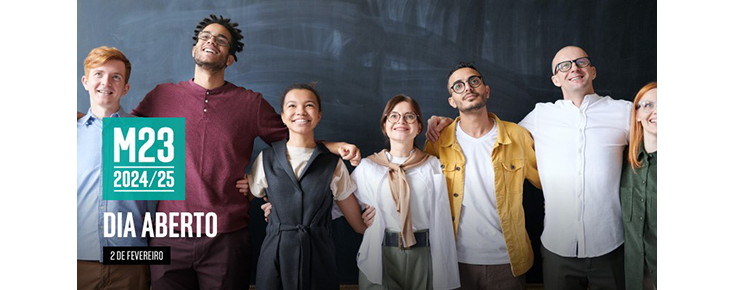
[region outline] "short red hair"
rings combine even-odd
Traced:
[[[101,46],[92,50],[84,60],[84,66],[85,76],[89,77],[89,71],[102,65],[106,62],[110,60],[118,60],[123,62],[125,66],[125,84],[127,84],[129,80],[131,68],[131,63],[123,53],[114,47]]]

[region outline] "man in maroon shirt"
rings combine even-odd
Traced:
[[[205,237],[181,238],[152,238],[150,246],[171,246],[171,265],[151,265],[152,285],[154,289],[195,289],[202,288],[223,289],[248,289],[250,276],[252,250],[248,231],[250,202],[234,185],[244,174],[252,153],[254,138],[259,137],[268,144],[288,137],[288,131],[273,108],[260,94],[225,81],[224,76],[226,67],[237,61],[235,54],[243,50],[242,35],[237,23],[230,23],[230,19],[212,15],[199,23],[195,31],[192,53],[196,66],[193,80],[159,85],[146,95],[132,114],[147,117],[184,117],[186,126],[186,201],[165,200],[159,202],[158,212],[215,212],[217,216],[217,236],[212,238]],[[342,142],[325,142],[330,151],[354,162],[359,161],[359,152],[355,146]],[[204,230],[195,228],[195,232]]]

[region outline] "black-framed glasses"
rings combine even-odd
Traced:
[[[652,112],[653,111],[657,108],[657,102],[649,101],[640,101],[635,108],[647,114]]]
[[[585,68],[590,66],[591,65],[591,61],[589,57],[582,57],[574,60],[568,61],[564,61],[557,64],[556,63],[554,74],[555,75],[559,72],[564,72],[569,71],[572,67],[572,63],[576,64],[578,68]]]
[[[451,88],[454,93],[461,94],[465,89],[465,83],[466,83],[472,88],[476,88],[483,84],[482,77],[477,75],[476,75],[469,77],[466,82],[459,80],[453,83],[451,87]]]
[[[404,121],[408,124],[412,124],[416,122],[418,118],[417,114],[416,114],[412,112],[408,112],[404,114],[403,115],[397,112],[391,112],[388,116],[387,120],[392,123],[398,123],[402,117]]]
[[[215,43],[219,46],[229,46],[229,41],[226,37],[220,36],[216,36],[216,37],[210,33],[206,31],[203,31],[199,33],[198,39],[203,41],[206,42],[213,38],[214,38],[214,43]]]

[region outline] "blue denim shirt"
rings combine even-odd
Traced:
[[[90,109],[85,116],[77,120],[77,260],[93,260],[102,261],[102,246],[147,246],[147,238],[141,238],[143,217],[147,209],[153,212],[157,201],[116,201],[112,200],[106,201],[102,199],[102,120],[93,115]],[[126,217],[128,212],[133,214],[136,237],[116,238],[103,238],[103,221],[104,212],[114,212],[117,218],[117,212],[122,212],[122,218]],[[111,115],[111,117],[133,117],[129,114],[125,113],[121,106],[119,111]]]

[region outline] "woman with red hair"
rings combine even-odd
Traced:
[[[653,82],[644,86],[637,94],[634,100],[634,108],[631,116],[630,143],[623,168],[620,193],[623,213],[625,237],[625,271],[626,289],[655,289],[657,278],[656,264],[657,260],[657,219],[656,215],[657,199],[656,193],[657,187],[657,83]]]

